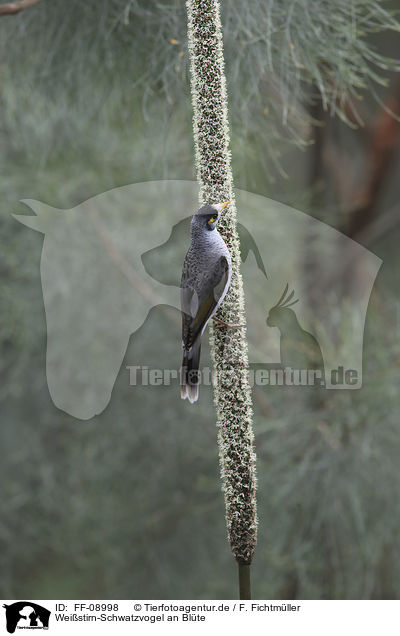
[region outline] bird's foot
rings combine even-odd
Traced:
[[[213,319],[213,320],[217,322],[216,328],[221,328],[223,327],[231,329],[239,329],[245,326],[246,325],[237,324],[233,324],[227,323],[218,318],[214,316]]]

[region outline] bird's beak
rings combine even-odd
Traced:
[[[220,204],[220,211],[221,213],[223,209],[230,203],[231,203],[231,201],[227,201]]]

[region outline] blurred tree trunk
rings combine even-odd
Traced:
[[[187,0],[189,49],[191,60],[191,81],[193,108],[193,120],[197,176],[200,187],[200,204],[205,204],[231,200],[231,204],[221,218],[219,229],[230,251],[233,269],[230,288],[218,315],[226,323],[245,323],[243,286],[240,271],[240,250],[236,224],[236,212],[230,158],[226,87],[224,69],[222,35],[219,0]],[[253,447],[251,392],[248,379],[248,349],[245,329],[224,329],[211,329],[211,350],[216,378],[215,397],[221,472],[225,497],[228,536],[233,553],[239,565],[240,598],[250,598],[250,566],[256,542],[257,527],[255,489],[255,458]]]
[[[314,222],[314,215],[318,216],[318,212],[325,207],[325,191],[326,187],[323,154],[325,138],[325,115],[322,102],[314,85],[313,90],[314,99],[309,108],[309,114],[312,124],[311,136],[313,143],[311,148],[308,181],[310,196],[310,210],[312,215],[308,220],[304,242],[305,246],[303,267],[304,271],[304,299],[310,309],[310,314],[314,316],[314,311],[321,301],[319,287],[316,283],[321,274],[321,252],[318,240],[319,239],[317,227]],[[315,328],[312,323],[311,328]]]

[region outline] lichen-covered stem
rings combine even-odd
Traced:
[[[219,229],[231,253],[233,270],[229,291],[217,315],[227,323],[245,324],[243,285],[240,270],[240,248],[236,225],[236,212],[229,145],[229,135],[219,0],[187,0],[188,22],[188,38],[191,66],[191,80],[197,177],[200,185],[200,204],[207,204],[232,200],[219,222]],[[248,379],[248,355],[245,329],[211,329],[211,349],[216,376],[215,397],[221,470],[225,499],[228,536],[233,552],[239,564],[250,565],[255,547],[257,528],[255,490],[255,457],[253,447],[251,392]]]

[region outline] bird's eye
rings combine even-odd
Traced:
[[[208,222],[210,224],[214,223],[216,220],[216,218],[212,217],[211,217]]]

